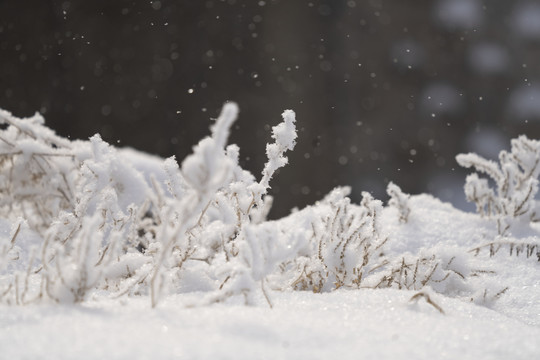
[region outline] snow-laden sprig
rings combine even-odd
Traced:
[[[295,113],[291,110],[285,110],[282,115],[284,121],[272,128],[272,137],[275,141],[275,142],[266,146],[266,152],[268,160],[262,173],[263,175],[260,184],[266,189],[270,187],[269,183],[276,170],[284,166],[288,163],[288,158],[283,154],[288,150],[292,151],[295,147],[297,135],[295,124]]]
[[[474,167],[478,172],[487,174],[494,180],[496,187],[492,189],[488,181],[480,178],[477,174],[469,175],[466,180],[465,191],[468,200],[475,203],[479,214],[497,218],[500,234],[505,233],[509,228],[512,219],[519,219],[525,221],[537,220],[537,204],[535,197],[538,190],[538,177],[540,173],[540,141],[529,139],[523,135],[511,141],[511,152],[503,151],[499,154],[499,164],[493,161],[485,159],[473,153],[457,155],[456,160],[461,166],[469,168]]]
[[[180,172],[180,169],[176,160],[175,156],[166,159],[163,164],[165,172],[167,176],[166,184],[168,192],[176,199],[181,199],[185,192],[188,187],[183,177]]]
[[[389,205],[397,209],[399,213],[399,221],[402,223],[407,223],[410,212],[409,199],[410,195],[404,193],[401,188],[392,182],[390,182],[387,187],[387,194],[391,197],[389,201]]]
[[[288,163],[288,158],[284,155],[286,151],[294,149],[296,142],[297,134],[295,124],[295,113],[291,110],[285,110],[282,114],[283,122],[277,125],[272,128],[272,137],[276,142],[266,145],[266,152],[268,160],[262,172],[262,177],[260,182],[250,186],[249,190],[253,193],[254,200],[260,209],[261,208],[262,202],[262,197],[270,187],[270,181],[276,171]]]
[[[172,202],[162,210],[161,218],[168,219],[158,230],[156,238],[160,240],[160,245],[150,280],[152,307],[156,306],[164,291],[167,276],[163,271],[163,267],[178,267],[178,259],[173,256],[174,248],[181,248],[181,264],[188,259],[193,252],[193,244],[186,232],[202,220],[203,216],[219,189],[224,187],[230,182],[234,167],[234,163],[225,152],[225,147],[229,134],[229,130],[238,115],[238,106],[234,103],[226,103],[220,115],[211,129],[211,136],[203,139],[194,147],[193,154],[188,156],[183,162],[176,182],[180,183],[184,180],[188,187],[177,202]],[[174,168],[170,163],[166,166],[174,172]]]
[[[254,288],[254,284],[260,283],[264,293],[264,285],[266,276],[270,274],[275,266],[289,257],[294,241],[289,241],[286,246],[279,240],[285,236],[277,233],[276,229],[264,221],[271,205],[271,196],[264,196],[270,186],[269,183],[276,170],[287,164],[288,160],[283,153],[294,148],[297,135],[295,125],[295,114],[289,109],[282,114],[283,122],[273,127],[272,136],[274,143],[267,144],[266,149],[268,160],[262,172],[262,178],[258,183],[253,176],[238,165],[239,151],[238,147],[234,145],[227,146],[226,155],[234,163],[232,181],[229,185],[217,194],[211,209],[219,209],[222,215],[218,217],[222,223],[220,234],[221,244],[214,241],[223,251],[225,261],[218,255],[212,262],[216,265],[212,271],[222,284],[218,290],[207,298],[209,302],[221,301],[234,295],[243,294],[249,304]],[[216,252],[210,251],[212,257],[216,256]],[[236,219],[232,222],[232,213]],[[292,237],[297,232],[291,232]]]
[[[10,112],[0,109],[0,124],[8,124],[9,126],[5,131],[0,138],[0,143],[3,143],[9,146],[14,146],[17,140],[25,138],[29,138],[48,145],[54,145],[54,148],[71,148],[71,144],[70,140],[61,137],[55,134],[53,130],[45,126],[45,121],[42,115],[36,112],[33,116],[26,118],[18,118],[12,115]]]
[[[211,128],[212,135],[202,140],[194,148],[193,154],[186,157],[182,164],[182,174],[187,183],[193,188],[202,194],[212,193],[225,184],[232,168],[230,160],[225,155],[224,150],[229,134],[229,129],[237,117],[238,111],[238,107],[234,102],[225,104],[221,113],[215,124]]]

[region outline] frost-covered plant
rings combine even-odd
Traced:
[[[480,178],[476,172],[466,178],[465,191],[467,200],[476,204],[477,210],[481,215],[496,219],[499,235],[505,235],[515,220],[523,222],[537,221],[537,202],[535,198],[538,188],[538,177],[540,173],[540,141],[529,139],[523,135],[511,141],[511,152],[501,151],[499,155],[499,164],[493,161],[485,159],[473,153],[457,155],[456,160],[462,166],[468,168],[474,167],[478,172],[487,174],[495,183],[493,188],[487,179]]]
[[[388,204],[392,207],[397,208],[399,215],[399,221],[402,223],[407,223],[409,217],[410,211],[409,200],[410,196],[402,192],[401,188],[392,182],[390,182],[387,187],[387,193],[390,197]]]
[[[36,299],[50,298],[59,302],[78,302],[84,300],[89,291],[101,287],[108,266],[119,261],[136,243],[136,225],[141,217],[137,210],[148,198],[148,187],[141,174],[117,156],[116,150],[95,136],[88,142],[73,142],[59,137],[43,125],[43,118],[38,115],[28,119],[18,119],[2,110],[0,119],[7,125],[0,133],[0,145],[4,151],[0,156],[1,204],[1,216],[6,219],[21,217],[44,239],[39,253],[29,261],[26,273],[17,275],[9,292],[18,304],[28,299],[17,290],[23,277],[24,289],[29,281],[40,281],[42,286],[29,297]]]
[[[296,255],[290,238],[296,238],[296,230],[286,235],[278,233],[275,227],[264,221],[271,205],[271,197],[265,195],[270,187],[269,183],[276,170],[287,164],[288,160],[283,153],[294,148],[296,136],[295,113],[287,109],[282,115],[283,122],[272,128],[272,137],[275,143],[267,144],[266,151],[268,160],[264,167],[261,180],[257,182],[253,176],[243,170],[237,165],[238,155],[238,147],[228,147],[227,152],[230,157],[235,160],[235,181],[218,193],[216,203],[223,214],[229,214],[229,218],[235,217],[235,222],[233,226],[231,221],[223,218],[227,234],[221,233],[222,246],[217,248],[222,251],[215,257],[214,275],[220,279],[221,284],[217,292],[209,296],[208,301],[212,302],[221,301],[233,295],[243,294],[247,303],[250,303],[250,295],[257,283],[261,283],[261,288],[270,304],[270,300],[263,286],[267,276],[271,274],[277,264]]]
[[[292,283],[293,288],[301,290],[311,290],[315,292],[328,291],[342,287],[359,288],[363,285],[364,278],[380,267],[385,265],[386,261],[382,255],[384,244],[388,241],[388,237],[384,236],[379,221],[379,217],[382,210],[382,203],[374,198],[368,193],[364,192],[360,206],[352,205],[348,196],[350,188],[336,188],[322,202],[318,210],[325,209],[312,221],[312,234],[309,254],[297,258],[295,262],[297,277]]]
[[[374,288],[384,288],[388,287],[411,290],[419,290],[427,286],[429,286],[438,292],[448,294],[455,293],[464,288],[464,284],[470,273],[470,271],[466,257],[460,254],[450,255],[453,251],[434,251],[432,250],[418,256],[413,256],[409,254],[403,256],[393,261],[393,264],[389,265],[385,271],[381,271],[382,275],[378,281],[374,284]]]
[[[203,139],[195,146],[193,154],[189,156],[183,161],[181,171],[170,183],[169,188],[173,189],[177,201],[173,202],[174,206],[166,206],[162,208],[160,216],[164,221],[158,229],[156,237],[159,242],[153,270],[150,280],[152,305],[156,306],[162,294],[166,281],[166,273],[163,269],[179,268],[192,254],[194,248],[191,235],[187,232],[197,225],[201,220],[216,194],[216,192],[228,184],[231,180],[234,164],[224,151],[232,123],[236,120],[238,109],[235,103],[226,104],[212,129],[212,135]],[[185,188],[181,189],[181,184],[185,184]]]
[[[0,217],[12,223],[11,234],[0,238],[0,303],[25,304],[36,301],[82,302],[98,291],[113,297],[147,295],[155,307],[168,292],[205,291],[198,304],[221,302],[235,296],[244,297],[247,304],[255,303],[256,294],[263,294],[271,307],[270,290],[308,290],[319,292],[347,288],[392,288],[425,291],[429,288],[447,295],[471,295],[473,301],[488,302],[499,297],[506,289],[486,288],[468,281],[487,273],[470,269],[467,255],[442,247],[421,250],[417,253],[393,254],[389,245],[393,241],[380,219],[385,207],[366,192],[359,205],[351,204],[348,188],[336,188],[322,201],[277,221],[265,220],[273,200],[267,193],[275,171],[287,163],[286,152],[294,148],[296,139],[295,116],[291,110],[283,112],[283,121],[272,129],[273,143],[266,146],[267,160],[259,180],[239,165],[239,147],[227,144],[229,130],[237,115],[237,106],[231,103],[225,105],[209,136],[203,139],[180,165],[174,157],[160,161],[162,172],[143,172],[97,135],[86,141],[70,141],[59,137],[45,127],[39,114],[29,119],[19,119],[0,111],[0,120],[4,125],[0,132]],[[462,165],[475,167],[491,176],[498,187],[494,190],[474,173],[468,179],[467,192],[484,215],[496,218],[501,227],[514,219],[535,220],[539,144],[522,137],[514,141],[511,154],[501,152],[501,166],[472,154],[457,157]],[[488,247],[493,255],[501,246],[508,246],[511,253],[539,256],[536,238],[520,242],[501,237],[494,242],[478,247],[474,252]],[[402,226],[418,221],[410,217],[412,200],[391,182],[386,190],[390,196],[389,206],[396,209]],[[22,230],[35,234],[32,244],[18,242]]]
[[[78,163],[75,158],[75,154],[71,150],[72,145],[69,140],[56,136],[53,131],[44,126],[44,119],[38,114],[28,119],[18,119],[6,111],[0,110],[0,160],[0,215],[6,219],[14,220],[18,217],[24,217],[32,228],[43,232],[60,211],[71,208],[74,202],[73,188],[76,176]]]
[[[287,150],[292,151],[295,147],[297,135],[295,124],[295,113],[291,110],[287,110],[282,114],[283,122],[272,128],[272,137],[276,142],[266,145],[266,152],[268,160],[262,172],[262,177],[260,182],[252,184],[248,187],[248,191],[252,192],[253,198],[257,206],[259,211],[264,209],[262,201],[262,197],[270,187],[269,183],[276,170],[284,166],[288,163],[288,158],[283,155]],[[258,216],[258,222],[263,220],[263,216]]]
[[[277,233],[266,245],[262,244],[268,236],[264,222],[272,199],[266,195],[269,188],[269,181],[276,170],[288,163],[284,153],[294,147],[296,135],[294,112],[286,110],[283,115],[284,121],[272,129],[275,143],[267,145],[268,162],[263,170],[263,177],[258,183],[255,177],[238,165],[239,150],[236,145],[226,146],[229,130],[239,111],[234,103],[225,104],[223,111],[213,127],[211,136],[204,139],[194,148],[194,153],[186,158],[180,168],[174,158],[167,159],[164,164],[168,195],[163,193],[161,186],[154,181],[151,205],[147,217],[141,220],[140,224],[143,235],[139,244],[146,257],[151,259],[150,267],[146,262],[139,268],[134,269],[134,275],[119,287],[119,294],[130,293],[148,285],[153,306],[157,305],[163,294],[183,287],[182,280],[185,268],[196,269],[202,279],[210,278],[222,284],[206,298],[209,302],[221,301],[231,296],[243,294],[248,299],[256,283],[264,284],[264,279],[278,260],[278,255],[283,253],[277,241]]]
[[[100,285],[108,266],[119,261],[124,254],[136,246],[136,227],[139,219],[138,206],[142,205],[147,197],[149,189],[141,175],[131,167],[120,160],[116,155],[116,150],[101,140],[100,136],[95,136],[90,139],[91,151],[90,157],[81,163],[79,178],[75,187],[76,204],[72,211],[61,211],[46,232],[42,250],[42,275],[45,279],[45,288],[48,296],[57,302],[79,302],[85,299],[88,292]]]
[[[276,273],[281,264],[292,261],[296,258],[298,250],[306,236],[305,229],[301,228],[290,229],[290,231],[284,232],[273,222],[266,222],[259,224],[245,224],[238,237],[238,255],[229,258],[216,267],[216,275],[223,280],[218,291],[209,294],[205,299],[205,303],[221,302],[235,295],[243,295],[247,304],[254,304],[253,297],[259,286],[268,303],[272,308],[272,303],[265,284],[269,284],[271,288],[275,288],[275,284],[267,278]]]

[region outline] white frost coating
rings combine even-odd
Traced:
[[[491,189],[487,180],[481,179],[475,174],[468,176],[466,180],[465,191],[468,201],[475,203],[480,214],[489,216],[497,219],[499,233],[503,235],[511,230],[512,223],[519,220],[524,222],[537,221],[538,217],[537,211],[538,205],[535,197],[538,190],[538,177],[540,173],[540,141],[532,140],[523,135],[511,141],[511,152],[501,151],[499,157],[499,164],[481,157],[475,154],[461,154],[456,157],[457,162],[464,167],[473,167],[479,172],[487,174],[495,181],[496,189]]]
[[[295,124],[294,124],[296,120],[294,111],[290,110],[285,110],[282,115],[284,121],[273,128],[273,133],[272,137],[276,140],[276,144],[279,144],[280,147],[285,148],[292,151],[296,143],[295,140],[297,137]]]
[[[467,154],[460,154],[456,156],[457,162],[462,166],[468,168],[475,167],[477,171],[483,172],[493,178],[494,180],[499,181],[503,176],[499,168],[497,163],[491,160],[484,159],[484,158],[474,153],[469,153]]]
[[[211,127],[212,132],[212,136],[216,142],[216,146],[220,148],[224,148],[227,142],[229,135],[230,128],[234,122],[237,118],[239,110],[236,103],[229,102],[224,105],[220,115],[216,121],[215,125]]]
[[[180,169],[177,162],[175,157],[173,156],[168,158],[163,162],[163,166],[166,174],[166,181],[167,189],[172,196],[178,199],[182,198],[187,187],[183,178],[180,172]]]
[[[389,205],[397,209],[398,210],[400,222],[407,223],[409,216],[410,212],[409,201],[410,196],[402,192],[401,188],[392,182],[390,182],[387,187],[387,194],[391,197],[389,201]]]
[[[227,181],[232,165],[230,161],[224,154],[224,150],[229,134],[229,128],[236,119],[238,112],[238,108],[236,104],[227,102],[212,129],[212,137],[208,137],[202,140],[194,148],[194,152],[185,159],[182,164],[182,173],[186,181],[194,188],[202,193],[215,191]]]
[[[263,171],[263,176],[260,184],[265,188],[269,188],[269,183],[275,171],[288,163],[288,159],[283,154],[288,150],[293,150],[296,143],[295,141],[297,137],[295,122],[295,113],[291,110],[286,110],[282,115],[284,121],[276,126],[272,127],[272,137],[275,141],[275,143],[267,145],[266,150],[268,161]]]

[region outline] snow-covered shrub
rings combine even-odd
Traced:
[[[505,235],[510,230],[513,223],[537,221],[539,219],[537,202],[535,198],[538,188],[538,177],[540,173],[540,141],[529,139],[523,135],[511,141],[511,152],[501,151],[499,155],[499,164],[493,161],[485,159],[473,153],[457,155],[456,160],[461,166],[469,168],[473,167],[478,172],[487,174],[494,182],[494,188],[487,179],[480,178],[476,172],[466,178],[465,190],[467,200],[476,204],[477,210],[481,215],[493,218],[497,221],[499,235]]]
[[[236,145],[226,146],[229,129],[236,118],[238,110],[235,104],[225,104],[223,111],[212,128],[212,135],[202,140],[194,149],[194,153],[186,158],[180,168],[174,158],[167,159],[164,164],[168,194],[164,194],[160,184],[153,184],[152,205],[147,217],[141,220],[139,227],[144,236],[140,240],[139,244],[148,260],[140,262],[141,267],[134,269],[135,275],[119,287],[118,294],[133,293],[148,285],[152,303],[155,307],[164,294],[185,287],[183,276],[186,272],[199,274],[192,277],[192,282],[216,282],[220,284],[207,298],[208,302],[221,301],[233,295],[244,295],[248,303],[250,294],[257,282],[263,286],[265,278],[288,251],[279,241],[280,236],[274,232],[268,232],[270,228],[265,221],[272,199],[266,195],[274,171],[288,163],[284,153],[294,147],[296,135],[294,112],[288,110],[283,113],[283,122],[272,129],[275,143],[267,145],[268,161],[263,170],[261,179],[258,183],[254,176],[238,166],[239,150]]]
[[[496,189],[475,173],[467,178],[466,192],[470,200],[475,201],[481,215],[497,219],[500,235],[496,240],[471,250],[433,243],[423,245],[413,237],[419,226],[431,226],[428,220],[416,215],[426,211],[411,207],[418,198],[404,194],[397,185],[390,183],[387,189],[390,199],[388,208],[365,192],[359,205],[352,204],[346,187],[336,188],[320,202],[275,221],[265,219],[273,201],[267,194],[274,171],[287,164],[286,152],[294,149],[296,139],[295,116],[291,110],[283,112],[283,121],[272,129],[273,143],[266,146],[267,160],[259,180],[239,165],[239,147],[227,143],[230,128],[238,113],[237,105],[228,103],[211,129],[211,134],[194,147],[192,154],[179,164],[175,158],[151,160],[160,165],[136,167],[134,158],[107,144],[97,135],[86,141],[71,141],[58,137],[44,125],[39,114],[29,119],[18,119],[6,112],[0,112],[0,186],[0,220],[11,224],[10,235],[0,234],[0,303],[25,304],[38,301],[81,302],[99,294],[114,297],[148,295],[154,308],[166,295],[195,291],[204,291],[196,305],[221,302],[240,295],[250,305],[262,294],[271,307],[271,291],[284,290],[334,291],[338,289],[393,288],[467,298],[479,303],[489,303],[505,293],[506,287],[479,280],[493,273],[489,270],[474,269],[479,261],[472,256],[488,248],[492,257],[502,247],[508,247],[511,255],[539,256],[537,236],[518,240],[506,236],[507,227],[518,221],[528,224],[536,219],[536,199],[540,144],[522,136],[513,141],[511,153],[502,152],[499,165],[472,154],[457,156],[460,164],[485,172],[495,180]]]
[[[61,210],[70,209],[74,203],[74,182],[76,181],[78,161],[75,159],[76,155],[72,150],[73,144],[69,140],[56,136],[53,131],[44,126],[44,119],[38,114],[28,119],[18,119],[6,111],[0,109],[0,125],[2,129],[0,133],[0,216],[5,219],[14,220],[18,217],[23,216],[32,228],[40,231],[45,230]]]
[[[237,238],[238,252],[237,256],[228,257],[226,261],[216,262],[215,272],[216,278],[223,279],[218,290],[209,294],[205,299],[203,303],[221,302],[235,295],[243,295],[247,304],[254,304],[253,297],[259,286],[269,306],[273,306],[265,284],[269,284],[271,289],[279,288],[280,282],[275,283],[276,279],[283,280],[280,276],[275,274],[279,271],[281,264],[293,261],[297,256],[298,250],[306,236],[305,229],[300,227],[291,229],[284,233],[276,223],[270,221],[258,224],[245,224]]]
[[[458,254],[452,255],[453,251],[449,249],[442,251],[439,249],[431,249],[418,256],[414,256],[410,254],[403,255],[400,259],[396,259],[386,268],[389,270],[381,271],[380,280],[376,281],[373,286],[376,288],[384,288],[388,287],[401,289],[414,290],[419,290],[427,286],[440,293],[448,295],[455,295],[466,288],[465,283],[470,273],[469,266],[465,255]]]
[[[264,167],[261,180],[257,182],[253,176],[238,166],[238,149],[235,145],[227,147],[227,153],[234,162],[234,180],[218,192],[215,202],[215,207],[221,215],[219,220],[214,220],[212,231],[221,235],[221,247],[214,239],[214,244],[210,244],[210,249],[217,249],[211,262],[213,266],[212,274],[221,284],[217,292],[207,297],[207,301],[212,302],[222,301],[231,296],[241,294],[245,297],[246,303],[250,303],[250,296],[257,283],[261,283],[261,288],[269,303],[270,301],[264,287],[267,276],[271,274],[278,264],[296,255],[290,239],[296,237],[296,230],[282,235],[271,222],[265,222],[271,203],[271,197],[265,196],[270,186],[269,183],[276,170],[287,164],[288,160],[283,154],[288,150],[294,150],[296,136],[295,113],[287,109],[283,114],[283,122],[272,128],[272,137],[275,142],[265,146],[268,160]],[[215,234],[206,234],[211,238],[215,238]]]
[[[133,250],[137,244],[137,224],[141,217],[138,207],[143,205],[147,198],[149,189],[142,177],[136,170],[117,157],[116,150],[101,140],[100,136],[94,136],[89,140],[90,150],[89,157],[81,162],[74,190],[75,204],[71,210],[62,210],[44,233],[45,240],[43,244],[41,261],[43,266],[40,274],[44,277],[46,294],[57,302],[78,302],[84,300],[89,291],[101,285],[108,267],[121,260],[124,254]],[[108,282],[114,282],[114,278],[107,278]]]
[[[374,198],[368,193],[364,192],[360,206],[351,204],[348,196],[350,188],[336,188],[314,209],[315,215],[311,225],[312,229],[308,253],[295,259],[297,277],[292,283],[293,289],[310,290],[317,292],[328,291],[342,287],[359,288],[363,285],[364,278],[381,266],[385,265],[385,260],[382,256],[383,248],[388,239],[382,232],[379,222],[379,216],[382,210],[382,203]]]
[[[167,284],[167,277],[178,271],[194,252],[196,246],[193,241],[193,236],[188,233],[191,229],[200,225],[206,212],[217,192],[231,182],[234,165],[233,160],[227,156],[225,149],[230,127],[236,119],[238,111],[236,104],[230,103],[225,105],[220,115],[212,128],[212,135],[203,139],[194,148],[194,152],[183,161],[181,171],[172,174],[168,185],[174,197],[160,209],[161,226],[157,227],[156,238],[156,253],[152,274],[150,279],[152,306],[156,306]]]
[[[5,219],[24,218],[32,229],[43,238],[38,258],[28,263],[28,269],[23,283],[41,280],[41,285],[32,296],[36,299],[50,298],[59,302],[76,302],[84,300],[89,291],[104,285],[103,281],[113,281],[106,267],[120,261],[137,243],[137,225],[141,218],[138,208],[147,201],[149,189],[141,174],[118,156],[115,149],[104,142],[96,134],[89,142],[71,141],[59,137],[43,125],[43,118],[39,115],[26,119],[18,119],[2,110],[0,118],[7,125],[0,133],[0,146],[4,148],[0,156],[0,179],[2,188],[0,206],[1,216]],[[21,300],[17,290],[18,284],[16,280],[10,291],[17,302]],[[102,277],[104,273],[108,274],[107,280]]]

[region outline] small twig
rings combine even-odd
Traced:
[[[23,129],[18,125],[10,119],[6,117],[2,116],[2,119],[6,122],[18,129],[20,132],[25,134],[35,140],[37,139],[35,135]]]
[[[416,304],[420,298],[423,297],[426,301],[427,303],[431,305],[436,309],[442,314],[444,315],[445,313],[443,309],[431,299],[429,295],[424,292],[418,292],[418,293],[414,295],[410,298],[409,302],[414,301]]]
[[[11,245],[13,246],[20,231],[21,227],[21,222],[19,222],[16,230],[11,240]]]
[[[0,136],[0,140],[4,142],[10,146],[12,147],[16,146],[13,143],[6,139],[2,136]]]
[[[261,289],[264,296],[268,304],[271,309],[273,308],[273,306],[267,293],[265,289],[264,284],[265,279],[262,279],[261,282]]]

